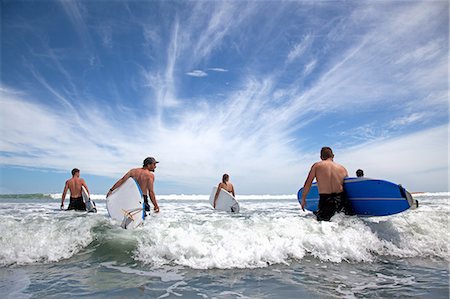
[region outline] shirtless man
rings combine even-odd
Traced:
[[[154,188],[154,183],[155,177],[153,173],[156,168],[157,161],[152,157],[147,157],[143,162],[142,168],[134,168],[129,171],[119,180],[113,185],[107,194],[107,197],[117,188],[123,184],[127,179],[131,177],[135,179],[138,183],[143,193],[143,197],[145,204],[145,210],[150,212],[150,207],[148,201],[148,194],[154,207],[154,210],[157,214],[159,211],[159,207],[155,197]]]
[[[214,204],[214,208],[216,208],[216,202],[217,200],[221,189],[223,189],[230,193],[235,197],[235,193],[233,184],[229,182],[229,176],[228,174],[224,174],[222,178],[222,182],[218,185],[217,191],[215,195]]]
[[[67,210],[81,210],[85,211],[86,207],[82,197],[81,188],[83,185],[89,193],[88,188],[84,180],[85,179],[80,178],[80,169],[74,168],[71,173],[72,173],[72,178],[66,181],[64,189],[62,196],[62,199],[60,208],[63,209],[64,207],[64,201],[66,196],[67,190],[70,190],[70,202]]]
[[[324,220],[329,221],[332,216],[343,208],[348,209],[348,202],[344,195],[343,186],[344,178],[349,176],[347,170],[341,165],[333,161],[334,155],[331,148],[327,147],[323,147],[321,150],[321,161],[313,164],[304,185],[301,205],[303,212],[306,205],[306,197],[309,192],[314,179],[316,177],[320,198],[318,208],[318,210],[314,212],[318,221]]]

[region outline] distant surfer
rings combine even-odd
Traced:
[[[214,200],[214,208],[216,208],[216,202],[217,200],[221,189],[223,189],[228,192],[231,193],[235,198],[235,193],[233,184],[230,182],[229,181],[229,175],[227,174],[223,174],[222,181],[218,186],[217,189]]]
[[[152,157],[148,157],[144,159],[142,168],[134,168],[129,171],[119,180],[113,185],[107,194],[107,197],[117,188],[121,186],[127,179],[131,177],[135,179],[138,183],[143,193],[143,197],[145,204],[145,210],[150,212],[150,207],[148,201],[148,195],[154,207],[154,210],[157,214],[159,211],[159,207],[155,197],[154,188],[154,183],[155,179],[154,172],[156,168],[157,161]]]
[[[316,177],[320,197],[318,206],[318,210],[314,212],[318,221],[329,221],[334,214],[340,211],[344,208],[350,215],[349,205],[343,191],[344,178],[349,176],[347,170],[341,165],[333,161],[334,155],[330,147],[322,147],[320,155],[322,161],[313,164],[305,182],[303,189],[301,205],[303,212],[306,205],[306,197],[309,192],[314,179]]]
[[[82,195],[82,186],[84,186],[89,193],[88,188],[84,180],[85,179],[80,178],[80,169],[74,168],[71,173],[72,173],[72,178],[66,181],[64,189],[62,196],[62,199],[60,208],[63,209],[64,207],[64,202],[66,195],[67,191],[70,190],[70,202],[67,210],[79,210],[86,211],[86,206],[83,200]]]
[[[360,177],[364,177],[364,173],[362,169],[358,169],[356,172],[356,176],[359,178]]]

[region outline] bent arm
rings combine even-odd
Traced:
[[[116,189],[122,185],[130,176],[131,178],[131,171],[129,171],[111,187],[107,194],[107,197]]]
[[[305,211],[304,208],[306,205],[306,198],[309,192],[313,181],[315,177],[315,165],[317,164],[314,164],[311,168],[303,187],[302,197],[301,206],[302,210]]]
[[[84,180],[84,179],[81,180],[82,186],[84,186],[86,190],[88,193],[88,197],[90,197],[90,192],[85,181]]]
[[[220,184],[218,185],[216,193],[214,199],[213,207],[216,208],[216,202],[218,198],[221,188],[222,183],[218,183]]]
[[[154,178],[152,177],[150,177],[149,182],[149,196],[152,203],[154,207],[154,211],[157,213],[159,212],[159,208],[154,191]]]

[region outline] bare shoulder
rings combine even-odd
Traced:
[[[314,170],[318,168],[323,165],[323,161],[317,161],[319,162],[315,162],[311,167],[311,170]]]
[[[342,165],[338,163],[335,163],[337,166],[338,167],[343,170],[346,170],[346,168]]]
[[[129,176],[135,176],[138,172],[140,169],[138,168],[132,168],[134,169],[130,169],[128,173],[129,174],[131,175]]]

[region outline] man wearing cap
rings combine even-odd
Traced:
[[[148,194],[154,207],[155,213],[159,212],[159,207],[155,197],[154,188],[154,182],[155,178],[153,173],[156,168],[157,161],[152,157],[148,157],[144,159],[142,168],[134,168],[129,171],[119,180],[113,185],[107,194],[107,198],[112,192],[112,191],[121,186],[127,179],[131,177],[135,179],[138,183],[142,191],[145,204],[145,210],[150,212],[150,207],[148,203]]]

